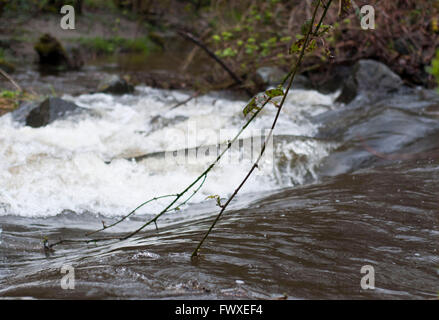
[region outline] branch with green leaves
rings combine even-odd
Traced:
[[[210,171],[219,163],[221,159],[237,140],[244,131],[265,107],[268,103],[272,103],[277,109],[270,131],[263,144],[260,153],[258,157],[245,177],[225,203],[221,205],[220,196],[212,196],[207,198],[215,198],[221,209],[219,213],[193,252],[192,257],[197,257],[204,242],[215,226],[230,203],[236,196],[258,165],[265,151],[267,143],[271,139],[280,114],[293,83],[293,81],[299,69],[304,56],[308,52],[312,49],[314,41],[324,33],[328,28],[323,24],[323,20],[327,12],[332,0],[328,0],[325,5],[322,0],[318,0],[314,9],[312,19],[305,23],[303,28],[303,38],[298,39],[299,42],[293,44],[294,49],[292,54],[296,54],[295,49],[300,48],[299,52],[291,71],[284,80],[281,85],[276,88],[267,90],[261,95],[262,99],[253,97],[243,109],[244,116],[251,115],[232,140],[228,142],[227,146],[207,168],[194,180],[179,193],[166,195],[155,197],[144,202],[129,213],[110,225],[103,224],[102,228],[88,234],[88,237],[99,232],[112,228],[121,223],[133,215],[141,208],[157,200],[168,198],[174,198],[158,213],[152,218],[146,222],[137,229],[123,236],[94,239],[70,240],[66,239],[50,244],[46,238],[43,246],[50,248],[56,245],[66,243],[93,243],[111,240],[124,240],[132,237],[138,234],[148,226],[154,223],[157,229],[157,221],[165,214],[172,211],[178,210],[184,205],[186,205],[193,196],[200,191],[205,182]],[[323,12],[320,17],[320,20],[316,24],[317,14],[322,6]],[[191,194],[183,201],[178,201],[188,194],[193,190]],[[288,81],[289,82],[284,90],[284,84]],[[280,103],[276,103],[276,98],[280,99]]]
[[[198,256],[201,248],[203,244],[228,206],[235,197],[252,174],[257,167],[265,151],[267,143],[271,138],[277,123],[279,116],[292,85],[294,78],[298,71],[301,63],[311,41],[311,36],[319,34],[319,29],[330,5],[333,0],[329,0],[327,4],[323,5],[324,9],[320,21],[317,25],[315,30],[313,30],[314,22],[315,22],[318,10],[321,4],[321,0],[319,0],[315,6],[312,18],[308,24],[308,22],[304,25],[307,29],[306,35],[305,35],[299,56],[293,68],[289,77],[289,81],[285,92],[282,91],[281,87],[271,90],[270,93],[266,90],[266,94],[272,94],[274,96],[282,95],[282,99],[279,105],[269,133],[262,146],[259,156],[245,177],[224,205],[221,205],[221,209],[220,211],[192,254],[193,258]],[[256,108],[256,113],[261,110],[255,106],[254,97],[249,105],[244,110],[244,115]]]
[[[204,171],[181,192],[177,194],[172,194],[154,197],[142,203],[129,213],[110,225],[106,225],[104,221],[101,228],[85,235],[88,237],[95,234],[113,227],[121,223],[136,213],[141,208],[160,199],[167,198],[174,198],[165,208],[136,230],[122,237],[111,237],[95,239],[74,240],[64,239],[48,245],[48,239],[45,243],[45,246],[52,247],[60,244],[69,243],[77,243],[81,242],[88,243],[92,243],[113,240],[125,240],[137,234],[148,226],[154,223],[158,230],[157,222],[160,217],[166,213],[180,209],[183,205],[187,204],[194,195],[199,192],[205,181],[209,172],[218,164],[221,159],[237,140],[244,131],[257,116],[262,109],[269,103],[274,95],[273,91],[267,89],[267,92],[264,96],[265,100],[241,128],[231,141],[230,140],[225,149],[218,155],[214,162],[211,163],[208,168]],[[197,185],[198,182],[199,184],[188,198],[181,202],[177,203],[180,199]],[[252,105],[253,98],[249,104]],[[243,110],[248,110],[248,104],[247,107]],[[244,111],[245,116],[248,112]]]

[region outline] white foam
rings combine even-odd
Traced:
[[[55,122],[43,128],[35,128],[20,126],[12,120],[11,115],[0,117],[0,215],[10,214],[30,217],[55,215],[67,209],[77,212],[89,212],[112,216],[124,214],[151,197],[179,192],[209,166],[210,160],[206,158],[190,165],[181,165],[158,158],[149,158],[137,163],[122,158],[167,150],[175,150],[210,144],[215,145],[218,141],[218,132],[222,129],[238,130],[246,121],[242,113],[245,102],[222,99],[212,96],[200,97],[174,110],[169,110],[176,100],[183,100],[189,96],[183,93],[139,87],[139,94],[116,97],[104,94],[84,95],[75,98],[64,96],[83,107],[93,110],[94,114]],[[299,90],[291,92],[275,133],[312,136],[317,128],[307,119],[307,115],[325,111],[331,105],[334,97],[320,94],[314,91]],[[201,193],[193,198],[195,202],[204,200],[207,195],[217,194],[224,197],[231,193],[245,176],[251,164],[249,160],[236,164],[222,163],[210,173]],[[302,173],[299,169],[290,174],[296,175],[296,181],[316,164],[329,151],[329,145],[290,144],[285,146],[284,153],[307,154],[311,159]],[[268,162],[258,174],[251,177],[241,192],[258,192],[279,187],[286,182],[276,176]],[[249,137],[252,130],[270,127],[276,110],[274,106],[267,106],[258,119],[249,126],[243,137]],[[153,131],[150,121],[155,115],[170,120],[180,116],[180,121]],[[162,201],[145,208],[141,212],[156,212],[166,202]],[[195,130],[198,134],[197,139],[186,141],[187,134]]]

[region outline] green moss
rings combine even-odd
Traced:
[[[0,92],[0,98],[11,99],[16,99],[20,96],[20,92],[17,91],[3,90],[1,91]]]
[[[67,62],[67,55],[65,50],[61,43],[55,38],[48,34],[44,34],[34,46],[34,48],[38,54],[40,59],[40,63],[47,64],[59,65],[63,64]]]

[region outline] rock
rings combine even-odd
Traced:
[[[167,118],[160,115],[156,115],[158,116],[154,116],[150,121],[150,124],[152,131],[156,131],[162,128],[177,124],[178,123],[185,121],[189,118],[185,116],[176,116],[173,118]]]
[[[374,99],[387,95],[400,89],[403,84],[402,79],[385,65],[379,62],[372,60],[360,60],[355,65],[350,76],[348,78],[343,85],[341,95],[337,98],[337,102],[348,103],[354,99],[359,93]]]
[[[54,37],[49,34],[44,34],[35,45],[34,48],[39,56],[39,64],[46,66],[63,67],[66,69],[74,70],[82,67],[84,63],[83,57],[79,47],[71,46],[64,48],[60,42]]]
[[[134,87],[125,80],[117,75],[113,75],[109,77],[105,79],[104,79],[98,87],[98,91],[103,93],[118,94],[126,94],[131,93],[134,91]]]
[[[324,71],[318,70],[312,73],[312,80],[315,84],[313,88],[325,94],[329,94],[334,92],[338,90],[343,87],[343,85],[353,72],[353,66],[342,65],[338,65],[332,67],[326,75]]]
[[[27,102],[28,101],[21,103],[18,108],[17,108],[11,113],[12,117],[13,120],[22,124],[26,124],[26,118],[32,110],[38,107],[38,102],[33,102],[35,101]]]
[[[36,128],[45,126],[59,119],[75,114],[79,114],[84,109],[71,102],[58,98],[48,98],[36,107],[32,109],[26,116],[26,125]],[[29,105],[24,105],[21,111],[17,111],[17,115],[23,117],[23,114],[33,106],[28,104]]]
[[[281,69],[277,67],[261,67],[256,70],[256,77],[260,78],[259,79],[259,82],[265,85],[266,86],[275,86],[281,83],[286,74],[288,74]]]
[[[62,65],[67,65],[68,63],[67,53],[61,44],[57,39],[53,37],[49,34],[44,34],[35,45],[34,48],[37,52],[39,56],[39,60],[40,64],[49,65],[53,65],[57,66]]]

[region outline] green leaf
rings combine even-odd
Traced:
[[[244,116],[247,116],[248,112],[249,113],[256,108],[257,108],[256,102],[256,98],[253,98],[246,106],[243,111]]]
[[[221,33],[223,34],[222,35],[225,40],[228,40],[232,38],[233,36],[234,35],[230,32],[225,31]]]
[[[251,99],[251,100],[246,106],[243,111],[244,116],[245,116],[251,112],[254,111],[262,110],[261,109],[257,104],[256,101],[256,97],[255,97]]]
[[[219,195],[212,195],[205,198],[208,199],[216,199],[216,202],[219,207],[221,207],[221,199]]]
[[[236,55],[237,53],[237,51],[231,48],[226,48],[222,51],[221,56],[222,57],[232,57]]]
[[[284,93],[282,89],[278,87],[279,88],[272,89],[265,91],[265,94],[270,98],[278,97],[279,96],[283,96],[284,94]]]
[[[221,41],[221,37],[218,35],[213,35],[212,38],[215,42],[220,42]]]
[[[303,45],[306,39],[302,38],[293,43],[290,49],[290,54],[296,53],[300,51],[301,50]]]
[[[309,44],[307,48],[306,47],[307,52],[311,52],[315,50],[316,48],[316,46],[317,44],[315,39],[313,39]]]

